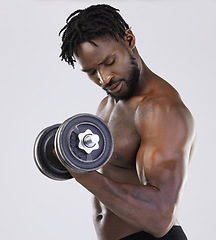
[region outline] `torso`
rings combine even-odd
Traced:
[[[101,118],[107,123],[112,133],[114,140],[114,149],[113,154],[109,162],[100,170],[102,174],[109,178],[119,182],[124,182],[134,184],[145,184],[145,180],[140,181],[137,174],[136,165],[136,154],[140,144],[141,139],[136,130],[135,121],[136,110],[140,102],[143,100],[144,96],[137,96],[128,101],[115,103],[115,101],[109,97],[104,100],[97,114]],[[94,215],[93,215],[95,227],[97,232],[98,238],[102,240],[114,240],[122,238],[126,236],[142,230],[130,225],[122,220],[105,207],[105,206],[94,197],[93,205],[94,203]],[[165,87],[167,84],[167,88],[171,87],[164,80]],[[174,88],[172,94],[176,94]],[[159,80],[159,84],[162,84],[161,80]]]

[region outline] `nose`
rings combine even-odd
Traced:
[[[102,85],[106,85],[109,84],[109,83],[113,77],[113,74],[112,73],[108,73],[103,70],[99,70],[98,73],[99,81]]]

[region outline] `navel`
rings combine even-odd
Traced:
[[[101,221],[103,219],[103,215],[102,214],[98,214],[100,215],[97,215],[96,219],[97,221]]]

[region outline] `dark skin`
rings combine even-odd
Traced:
[[[188,168],[192,153],[195,138],[194,123],[190,112],[185,106],[176,90],[164,80],[153,73],[145,64],[138,53],[135,43],[135,37],[130,30],[126,30],[126,37],[117,41],[111,37],[97,37],[93,40],[98,46],[85,42],[79,45],[76,59],[92,81],[101,87],[106,87],[106,92],[113,94],[103,99],[98,108],[97,115],[107,123],[112,133],[114,140],[114,152],[109,162],[99,171],[79,174],[70,172],[77,181],[93,194],[93,217],[98,239],[103,240],[115,240],[140,231],[145,231],[157,237],[162,237],[170,230],[173,225],[177,225],[177,214],[188,173]],[[129,98],[123,99],[129,89],[130,75],[132,67],[131,62],[131,55],[136,61],[140,73],[136,87]],[[107,87],[111,81],[111,86]]]

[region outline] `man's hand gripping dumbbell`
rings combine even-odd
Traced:
[[[90,114],[78,114],[68,119],[61,124],[56,124],[42,130],[36,139],[34,146],[34,159],[40,171],[46,176],[55,180],[66,180],[72,178],[71,174],[68,172],[83,173],[96,170],[102,167],[111,157],[113,149],[113,139],[110,131],[107,125],[99,118]]]

